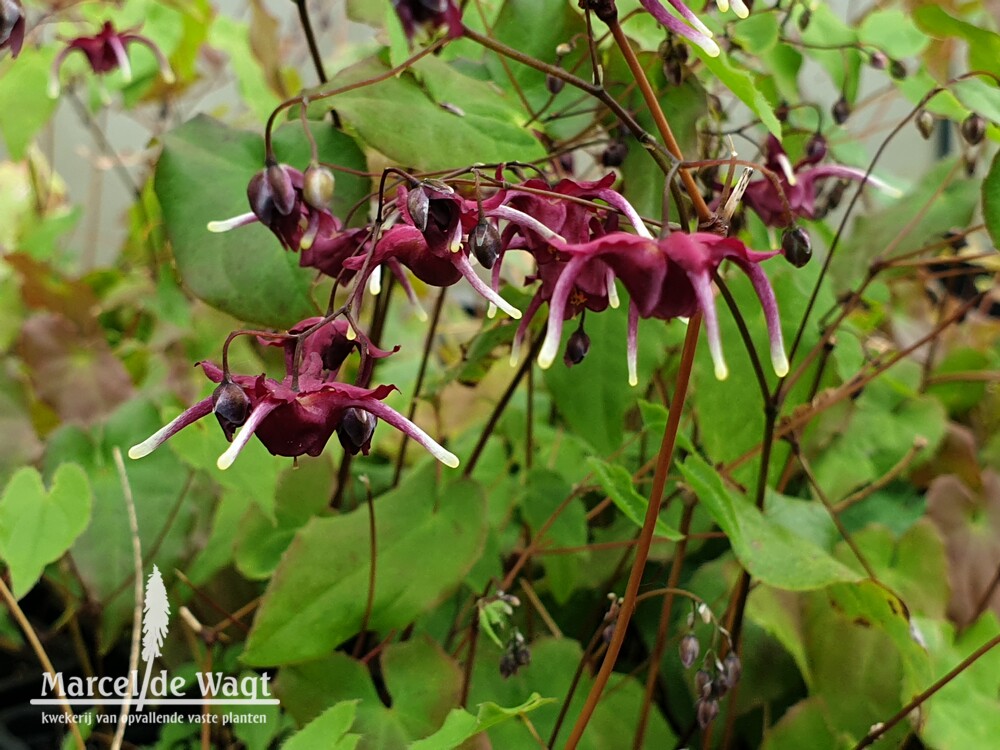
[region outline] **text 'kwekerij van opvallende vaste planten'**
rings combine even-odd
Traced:
[[[26,747],[416,748],[936,748],[992,747],[1000,730],[1000,212],[1000,36],[990,3],[618,0],[358,0],[280,3],[0,0],[0,424],[0,643],[11,696],[0,729]]]

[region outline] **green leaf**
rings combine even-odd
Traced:
[[[317,311],[309,293],[314,271],[299,268],[297,254],[285,251],[269,230],[257,223],[220,234],[209,233],[207,223],[247,212],[246,185],[263,164],[263,141],[257,134],[235,130],[205,116],[199,116],[164,135],[164,147],[156,172],[155,187],[179,271],[188,289],[205,302],[240,319],[272,327],[286,328]],[[323,160],[362,171],[367,167],[363,156],[352,140],[324,124],[311,124]],[[309,161],[308,143],[297,123],[277,130],[274,140],[275,150],[281,160],[302,169]],[[343,174],[338,176],[333,212],[339,216],[367,193],[368,183],[363,179]]]
[[[361,628],[368,598],[370,552],[368,510],[363,506],[340,517],[311,519],[296,535],[269,584],[248,640],[244,661],[254,665],[288,664],[314,658],[338,646]],[[442,488],[431,477],[436,468],[428,463],[423,471],[414,471],[406,482],[375,501],[377,559],[373,602],[368,629],[382,632],[405,626],[454,590],[481,554],[486,531],[485,502],[481,489],[469,480],[458,480]],[[420,560],[419,575],[415,575],[414,560]]]
[[[572,489],[563,477],[548,469],[534,468],[527,477],[523,495],[520,501],[524,517],[534,535],[545,524],[563,501],[572,494]],[[579,547],[587,544],[587,527],[586,510],[580,498],[574,496],[549,527],[544,538],[548,546],[561,547]],[[580,566],[590,556],[588,551],[543,557],[547,583],[556,601],[563,605],[580,582]]]
[[[336,108],[344,122],[367,144],[394,162],[410,168],[429,171],[454,168],[479,162],[529,161],[543,157],[545,152],[540,143],[523,125],[527,118],[504,99],[504,94],[438,61],[429,63],[423,69],[428,71],[426,78],[430,91],[424,90],[410,73],[339,94],[336,99]],[[383,74],[388,69],[376,61],[370,60],[346,70],[335,82],[340,84]],[[465,115],[442,108],[442,103],[457,106]]]
[[[725,52],[716,57],[710,56],[696,46],[690,47],[698,56],[711,74],[720,81],[754,113],[758,116],[771,134],[780,139],[782,135],[782,127],[766,97],[758,90],[752,76],[744,69],[736,66]]]
[[[995,744],[1000,731],[1000,713],[997,709],[997,697],[1000,690],[1000,649],[994,648],[944,686],[930,700],[926,707],[926,722],[921,726],[920,736],[927,747],[954,749],[969,748],[985,748]],[[918,624],[932,655],[935,679],[950,671],[973,652],[1000,632],[995,614],[989,612],[958,635],[950,622],[935,620],[921,620]]]
[[[408,641],[388,645],[379,657],[380,680],[391,701],[391,706],[385,705],[375,687],[367,666],[342,652],[335,653],[323,659],[283,668],[280,677],[282,703],[298,722],[310,721],[330,706],[349,700],[356,703],[356,718],[350,729],[363,737],[362,748],[404,748],[412,741],[430,735],[442,726],[448,714],[459,702],[462,676],[458,664],[435,643],[422,635]]]
[[[931,40],[919,29],[912,19],[910,14],[898,9],[878,10],[867,15],[858,29],[859,41],[881,50],[891,57],[897,59],[915,56],[921,53]]]
[[[283,750],[308,750],[312,748],[321,747],[331,750],[354,750],[362,735],[348,733],[354,722],[358,701],[341,701],[332,706],[310,722],[281,746]]]
[[[927,4],[913,11],[913,17],[918,27],[935,39],[958,37],[968,43],[968,66],[974,70],[984,70],[1000,76],[1000,35],[986,28],[968,23],[952,16],[938,4]]]
[[[518,717],[547,704],[555,702],[553,698],[546,699],[534,692],[523,704],[512,708],[504,708],[492,702],[480,703],[478,714],[474,716],[463,709],[455,709],[450,712],[443,726],[432,735],[410,745],[409,750],[452,750],[475,735],[512,718]]]
[[[532,664],[506,679],[500,676],[497,666],[499,655],[494,648],[480,647],[473,669],[469,703],[474,705],[484,701],[493,701],[502,705],[516,705],[529,700],[534,695],[555,698],[554,702],[539,706],[530,716],[530,723],[539,736],[547,739],[551,734],[564,699],[582,656],[582,645],[571,639],[541,638],[530,643]],[[578,746],[579,750],[603,750],[631,745],[643,701],[643,687],[637,680],[617,672],[611,678]],[[488,731],[492,748],[516,749],[537,747],[532,735],[523,721],[508,721],[495,726]],[[643,748],[649,750],[674,746],[676,740],[659,710],[651,710]],[[579,715],[592,683],[590,671],[585,669],[567,710],[567,720]],[[562,747],[570,728],[564,724],[556,747]]]
[[[33,467],[25,467],[16,472],[7,484],[0,501],[0,556],[6,562],[10,572],[12,589],[16,597],[21,598],[35,585],[46,565],[60,558],[87,526],[90,519],[92,495],[87,476],[79,464],[65,463],[56,471],[48,491],[44,487],[40,474]]]
[[[779,588],[790,590],[810,590],[824,587],[834,583],[859,580],[864,577],[855,573],[817,546],[795,535],[786,528],[767,518],[745,497],[735,497],[725,486],[716,471],[699,456],[691,454],[680,468],[686,482],[697,495],[700,503],[727,535],[737,557],[749,573],[757,580]]]
[[[59,103],[59,99],[48,97],[47,90],[49,71],[55,55],[55,47],[44,47],[39,50],[30,49],[30,45],[16,62],[8,54],[0,64],[0,80],[4,81],[0,89],[0,130],[11,158],[17,160],[24,159],[28,147],[36,135],[51,119]]]
[[[631,475],[627,469],[620,465],[607,463],[596,457],[590,457],[587,461],[597,477],[602,487],[617,507],[639,528],[643,527],[649,499],[638,493],[633,484]],[[682,533],[666,524],[661,517],[656,519],[654,535],[676,541],[684,537]]]
[[[981,192],[982,210],[985,223],[991,239],[994,245],[1000,245],[1000,152],[993,158],[988,172],[982,184]]]

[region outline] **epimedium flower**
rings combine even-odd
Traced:
[[[818,133],[807,142],[804,156],[794,165],[778,140],[773,135],[769,135],[765,147],[765,166],[776,174],[787,204],[793,216],[788,215],[786,205],[774,184],[768,179],[755,180],[748,185],[743,197],[744,202],[753,209],[767,226],[787,226],[796,218],[817,218],[816,200],[820,181],[827,179],[842,179],[860,181],[870,184],[888,193],[898,195],[898,191],[861,169],[833,164],[820,164],[827,154],[826,140]]]
[[[669,0],[670,5],[682,16],[683,21],[669,12],[659,0],[640,0],[641,5],[662,25],[671,32],[686,39],[703,50],[708,55],[714,57],[720,55],[720,48],[713,38],[713,33],[687,6],[682,0]],[[746,17],[750,13],[741,0],[735,0],[732,4],[733,10],[741,17]],[[719,0],[718,4],[721,11],[727,10],[730,4],[725,0]]]
[[[456,38],[462,35],[461,11],[453,0],[392,0],[393,6],[403,26],[405,34],[410,41],[414,38],[419,27],[428,28],[434,30],[443,26],[447,27],[449,37]]]
[[[395,388],[390,385],[381,385],[372,389],[321,379],[307,368],[298,374],[297,384],[290,373],[280,382],[265,376],[229,375],[210,361],[198,362],[208,378],[219,385],[212,397],[201,400],[144,441],[130,448],[128,454],[133,460],[146,456],[183,428],[208,415],[215,412],[231,445],[217,460],[218,469],[228,469],[253,435],[274,455],[291,457],[320,455],[333,433],[337,431],[342,443],[346,438],[352,452],[362,451],[367,454],[376,419],[386,422],[421,444],[436,458],[448,467],[458,467],[459,459],[441,446],[415,424],[382,402]]]
[[[132,73],[126,46],[132,43],[138,43],[148,47],[157,59],[163,80],[169,84],[174,82],[175,78],[165,55],[152,40],[131,30],[116,31],[111,21],[106,21],[99,33],[93,36],[76,38],[70,41],[56,57],[51,68],[48,94],[53,98],[58,96],[60,89],[59,72],[67,56],[75,50],[81,51],[86,57],[93,72],[98,75],[103,75],[120,68],[126,82],[131,80]]]
[[[25,20],[23,8],[20,0],[0,0],[0,49],[9,48],[14,59],[18,56],[22,47],[25,33]]]
[[[627,342],[630,385],[637,385],[637,342],[639,318],[671,319],[690,316],[700,310],[704,317],[707,340],[717,379],[725,379],[729,373],[722,353],[720,332],[712,288],[713,276],[724,259],[730,259],[747,274],[763,307],[771,344],[771,359],[775,371],[780,377],[788,373],[788,362],[785,354],[776,300],[769,282],[758,263],[778,253],[750,251],[738,238],[725,238],[702,232],[690,233],[674,232],[659,240],[615,231],[585,244],[564,246],[559,250],[571,258],[561,269],[550,299],[547,332],[538,356],[538,364],[544,368],[550,367],[558,352],[567,305],[571,304],[570,294],[579,277],[599,263],[610,268],[630,294]]]

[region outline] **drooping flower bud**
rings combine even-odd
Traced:
[[[309,206],[318,210],[328,209],[334,193],[335,181],[333,173],[325,167],[318,165],[310,165],[306,170],[303,176],[303,198]]]
[[[786,260],[796,268],[802,268],[809,262],[812,256],[810,237],[806,231],[798,226],[784,230],[782,237],[782,251]]]
[[[737,655],[731,650],[724,660],[724,666],[727,682],[731,688],[738,683],[742,675],[742,666],[741,661]]]
[[[933,115],[925,109],[921,109],[916,118],[916,126],[921,135],[925,139],[929,139],[933,134],[935,126],[935,119]]]
[[[986,122],[981,116],[975,113],[971,113],[962,123],[960,128],[962,136],[967,143],[971,146],[977,146],[983,139],[986,132]]]
[[[294,187],[290,176],[282,164],[272,164],[267,167],[266,174],[268,186],[270,187],[275,208],[283,215],[287,215],[291,213],[295,205],[296,196]]]
[[[697,658],[700,652],[700,643],[697,637],[693,633],[689,632],[682,637],[679,644],[679,653],[681,662],[684,668],[690,668]]]
[[[869,59],[869,63],[871,67],[877,70],[884,70],[889,64],[889,58],[885,53],[877,49],[876,51],[872,52]]]
[[[426,192],[422,186],[417,186],[408,192],[407,201],[407,208],[415,227],[422,232],[426,230],[429,213],[430,200]]]
[[[480,264],[488,270],[493,268],[500,253],[502,246],[500,234],[495,226],[483,216],[479,220],[470,235],[470,245],[473,253]]]
[[[545,80],[546,86],[548,90],[552,95],[556,95],[564,88],[565,84],[564,80],[551,74],[547,74]]]
[[[800,16],[798,20],[798,26],[800,31],[805,31],[810,24],[812,16],[812,11],[807,7]]]
[[[236,428],[242,426],[248,418],[251,410],[251,403],[249,398],[240,386],[226,378],[217,386],[212,395],[213,410],[219,423],[223,430],[228,441],[232,442]]]
[[[591,341],[581,325],[570,337],[567,342],[564,354],[564,362],[568,368],[581,363],[589,351]]]
[[[706,728],[717,716],[719,712],[719,703],[715,698],[703,699],[698,700],[697,709],[697,718],[699,725],[702,729]]]
[[[889,65],[889,73],[892,78],[898,80],[902,80],[906,78],[908,74],[908,71],[905,64],[901,61],[895,59],[891,59]]]
[[[360,451],[366,452],[377,423],[377,418],[365,410],[351,407],[345,410],[340,423],[337,428],[338,439],[345,450],[353,456]]]
[[[824,136],[820,133],[816,133],[810,138],[805,147],[805,156],[811,162],[817,162],[822,160],[827,154],[827,142]]]
[[[712,688],[712,678],[709,672],[703,669],[699,669],[695,675],[695,691],[700,700],[710,696]]]
[[[843,124],[847,120],[850,115],[851,111],[850,105],[844,96],[841,96],[832,107],[831,113],[834,120],[838,125]]]
[[[275,209],[273,195],[267,179],[266,170],[260,170],[251,180],[248,185],[247,192],[248,200],[252,211],[259,221],[266,225],[270,225]]]
[[[628,153],[628,146],[624,141],[618,140],[613,141],[605,148],[600,157],[601,164],[606,167],[618,167],[622,165]]]

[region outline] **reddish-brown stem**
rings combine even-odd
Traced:
[[[659,452],[648,506],[616,627],[601,666],[566,745],[566,750],[575,750],[595,709],[612,672],[626,634],[629,622],[635,609],[636,600],[648,557],[656,521],[659,516],[667,475],[672,462],[677,433],[689,383],[702,315],[697,312],[690,320],[686,334],[674,392]]]
[[[618,20],[616,18],[608,24],[613,36],[638,85],[644,100],[652,116],[666,148],[676,159],[683,160],[683,156],[649,81]],[[682,168],[678,173],[692,202],[700,220],[707,223],[713,221],[714,215],[705,202],[690,172]]]
[[[691,521],[695,505],[689,502],[684,508],[679,531],[685,536],[678,541],[671,564],[667,585],[667,591],[664,596],[654,647],[650,655],[650,661],[646,682],[644,699],[633,743],[634,750],[641,750],[659,671],[659,667],[664,651],[675,597],[674,592],[678,584],[685,555]]]

